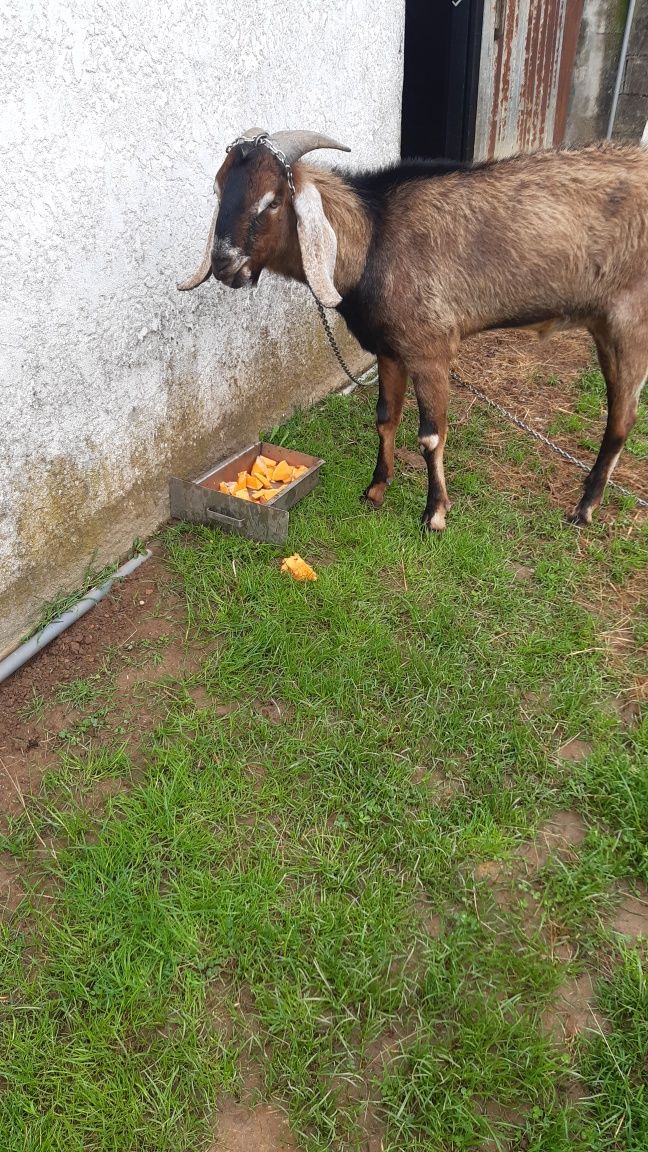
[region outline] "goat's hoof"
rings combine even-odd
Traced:
[[[565,519],[568,524],[578,527],[586,527],[592,524],[592,513],[588,510],[581,510],[578,508],[572,513],[566,515]]]
[[[424,513],[422,519],[422,528],[424,532],[431,532],[438,533],[444,531],[446,527],[446,513],[445,509],[438,509],[432,514]]]
[[[360,500],[370,508],[377,511],[381,508],[384,501],[384,486],[382,492],[372,485],[367,488],[361,495]]]

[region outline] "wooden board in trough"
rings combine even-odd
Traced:
[[[170,509],[172,518],[215,525],[225,531],[266,543],[282,544],[287,540],[290,509],[316,486],[324,461],[308,454],[259,441],[218,464],[196,480],[188,481],[174,477],[170,478]],[[259,454],[278,463],[283,460],[293,467],[306,466],[306,471],[302,475],[277,489],[277,495],[266,503],[246,501],[219,491],[219,484],[234,481],[241,471],[249,472]]]

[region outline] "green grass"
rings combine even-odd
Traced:
[[[579,446],[594,453],[598,453],[606,416],[606,391],[604,378],[598,368],[591,367],[582,372],[576,383],[578,392],[574,413],[561,413],[549,424],[548,431],[550,435],[559,435],[565,433],[579,435]],[[629,436],[624,450],[632,457],[641,460],[648,460],[648,393],[644,390],[639,405],[635,424]]]
[[[63,592],[50,600],[43,603],[33,627],[25,636],[25,641],[43,630],[65,612],[72,608],[92,589],[100,586],[108,580],[117,570],[117,564],[109,564],[97,570],[91,559],[84,573],[79,587],[70,592]]]
[[[178,1152],[209,1147],[211,1115],[221,1093],[245,1094],[245,1068],[257,1068],[261,1094],[282,1104],[303,1150],[362,1149],[365,1101],[369,1095],[385,1150],[468,1152],[487,1147],[538,1152],[636,1152],[647,1146],[645,945],[621,947],[608,926],[621,883],[632,886],[648,873],[648,720],[625,730],[611,704],[638,670],[638,656],[608,661],[599,621],[587,608],[646,566],[648,540],[619,510],[615,527],[594,526],[584,541],[538,491],[536,450],[512,435],[505,453],[529,466],[530,488],[513,501],[490,488],[483,445],[487,419],[478,409],[450,441],[447,472],[455,504],[445,536],[423,540],[417,528],[425,490],[419,473],[399,477],[379,515],[359,506],[375,454],[371,401],[365,393],[348,400],[337,397],[289,422],[274,438],[327,459],[322,485],[293,512],[285,554],[297,550],[319,570],[317,584],[296,584],[279,571],[280,550],[179,523],[163,534],[169,564],[187,607],[190,635],[205,645],[200,670],[147,688],[161,718],[133,763],[125,737],[97,748],[92,735],[113,716],[116,662],[156,662],[163,646],[112,655],[99,676],[67,685],[57,696],[80,712],[73,734],[60,734],[57,765],[0,841],[19,865],[26,897],[0,947],[0,1147],[15,1152]],[[551,1039],[542,1020],[560,985],[587,969],[600,982],[599,1005],[611,1028],[564,1046]],[[553,852],[535,877],[520,872],[516,853],[548,816],[566,806],[580,810],[588,833],[571,852]],[[589,742],[592,754],[575,764],[560,760],[557,749],[575,735]],[[490,866],[501,868],[506,898],[487,879]],[[122,784],[99,805],[90,802],[100,785]],[[414,423],[408,412],[400,439],[414,444]],[[139,696],[123,732],[138,723]],[[640,612],[632,624],[639,639],[646,629]],[[528,580],[516,577],[515,563],[533,570]]]
[[[73,607],[91,590],[102,585],[117,571],[118,565],[114,563],[108,564],[100,568],[95,567],[95,554],[93,554],[86,567],[79,586],[71,591],[62,592],[50,600],[43,602],[33,627],[22,639],[29,639],[43,630],[60,616]],[[139,538],[134,538],[129,554],[133,556],[144,553],[145,547]]]

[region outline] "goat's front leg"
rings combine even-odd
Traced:
[[[379,438],[379,448],[377,461],[371,484],[364,492],[363,498],[375,508],[380,508],[384,500],[386,487],[390,484],[394,474],[394,451],[395,435],[401,418],[407,380],[406,368],[400,362],[384,356],[378,356],[379,390],[376,414],[376,426]]]
[[[422,519],[424,530],[441,531],[446,527],[446,513],[451,507],[446,490],[443,463],[443,456],[447,433],[447,419],[449,384],[448,378],[450,357],[440,356],[412,366],[412,375],[419,411],[418,441],[428,469],[428,493],[426,507]]]

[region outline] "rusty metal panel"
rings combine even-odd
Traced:
[[[582,0],[485,0],[475,147],[475,159],[495,158],[549,146],[562,141],[569,88],[582,9]]]

